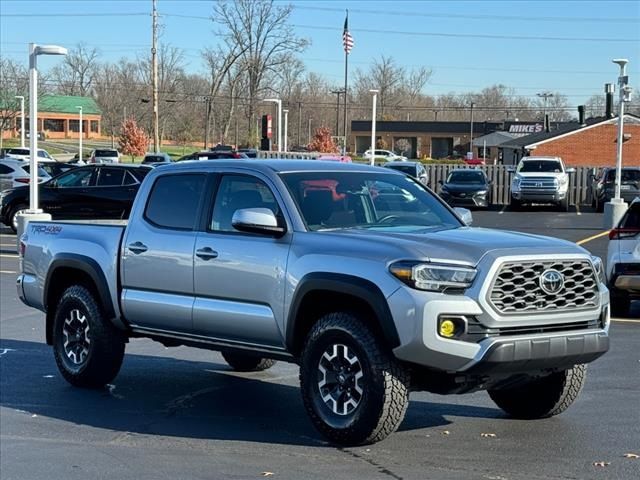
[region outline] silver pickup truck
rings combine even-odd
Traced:
[[[515,418],[541,418],[561,413],[576,399],[585,380],[586,364],[604,354],[609,346],[609,299],[601,261],[573,243],[546,237],[468,227],[457,213],[417,181],[393,170],[357,165],[307,161],[236,161],[192,161],[157,168],[147,176],[136,198],[128,223],[32,222],[20,241],[23,268],[16,287],[23,302],[46,313],[46,337],[63,378],[80,387],[101,387],[117,376],[129,338],[148,337],[168,346],[184,345],[220,351],[231,367],[240,370],[263,370],[282,360],[299,364],[302,400],[315,426],[333,442],[352,445],[379,441],[395,430],[403,419],[411,389],[450,394],[486,390],[498,406]]]

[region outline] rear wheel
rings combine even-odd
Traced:
[[[70,383],[78,387],[99,388],[112,381],[119,372],[124,357],[125,345],[125,336],[104,317],[94,297],[85,286],[76,285],[65,289],[56,309],[53,330],[53,347],[55,360],[62,375]]]
[[[25,204],[19,204],[12,208],[9,218],[9,225],[13,232],[17,232],[18,224],[17,217],[18,215],[27,211],[29,207]]]
[[[409,376],[406,370],[380,342],[358,317],[350,313],[338,312],[325,315],[315,324],[308,335],[302,357],[300,373],[301,391],[305,407],[315,427],[330,440],[338,444],[351,445],[365,444],[380,441],[396,430],[404,418],[409,398]]]
[[[569,200],[567,196],[566,198],[560,201],[559,204],[559,210],[563,212],[568,212],[569,210]]]
[[[511,198],[510,206],[511,210],[519,211],[522,207],[522,203],[521,201],[514,198]]]
[[[263,371],[275,365],[276,360],[261,357],[257,355],[227,351],[222,351],[221,353],[226,362],[236,371]]]
[[[534,419],[550,417],[562,413],[574,402],[579,395],[584,385],[586,378],[586,365],[577,365],[572,368],[561,372],[557,372],[541,378],[533,379],[525,383],[512,388],[488,390],[488,394],[498,407],[514,418],[527,419]]]

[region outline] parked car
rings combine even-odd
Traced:
[[[234,146],[230,145],[222,144],[219,143],[215,146],[210,148],[210,151],[221,152],[235,152],[236,150]]]
[[[132,165],[106,165],[86,166],[75,168],[39,185],[39,203],[44,212],[51,214],[53,219],[119,219],[127,217],[141,182],[152,168],[146,166]],[[0,212],[0,219],[2,223],[16,231],[17,227],[16,214],[29,208],[29,187],[18,187],[4,192]]]
[[[231,151],[202,151],[200,152],[194,152],[179,158],[177,161],[196,160],[207,160],[230,159],[238,159],[243,158],[237,152]]]
[[[569,211],[569,173],[575,172],[575,168],[566,168],[560,157],[529,156],[521,159],[516,169],[511,185],[511,207],[517,209],[526,203],[556,204],[562,211]],[[509,171],[515,171],[510,166]]]
[[[592,205],[598,213],[604,211],[604,204],[608,202],[615,197],[615,189],[616,167],[605,167],[599,171],[597,175],[593,178],[591,189],[592,197]],[[640,167],[623,167],[621,179],[621,196],[628,204],[640,195]]]
[[[236,151],[239,153],[243,153],[248,156],[246,157],[253,158],[257,158],[258,152],[258,150],[251,148],[241,148]]]
[[[419,181],[427,187],[429,179],[427,171],[425,167],[420,162],[398,161],[393,161],[395,162],[390,162],[383,165],[384,168],[389,168],[393,170],[399,171],[412,177]]]
[[[452,395],[486,389],[497,406],[518,419],[540,419],[560,414],[576,400],[586,378],[586,365],[609,350],[609,300],[601,260],[573,243],[553,238],[469,227],[470,211],[452,209],[434,194],[399,172],[363,165],[289,160],[185,162],[154,169],[144,181],[126,224],[31,222],[20,246],[22,271],[17,280],[18,296],[25,304],[45,312],[43,329],[61,375],[74,386],[95,388],[111,383],[120,371],[128,337],[146,337],[170,346],[186,345],[219,351],[235,370],[254,371],[269,369],[277,359],[299,364],[302,401],[315,427],[333,442],[348,445],[373,443],[396,431],[407,410],[410,392],[422,390]]]
[[[30,160],[30,148],[13,147],[5,150],[5,156],[11,157],[22,160],[26,161]],[[55,160],[51,156],[46,150],[42,149],[38,149],[38,158],[42,159]]]
[[[2,191],[30,183],[30,166],[29,162],[9,157],[6,157],[0,160],[0,191]],[[40,183],[51,178],[50,174],[40,167],[38,169],[38,177]]]
[[[325,155],[322,155],[318,156],[317,160],[324,161],[331,161],[345,163],[352,163],[352,159],[350,155],[345,155],[323,154]]]
[[[609,234],[609,241],[607,257],[607,273],[608,285],[610,290],[612,314],[622,316],[628,316],[632,299],[640,299],[640,197],[637,197],[631,204],[616,228],[612,229]]]
[[[463,158],[463,160],[467,165],[476,166],[485,165],[486,163],[484,158],[480,158],[476,157],[472,158],[466,158],[467,157]]]
[[[383,160],[387,162],[396,161],[408,161],[407,157],[399,155],[393,152],[388,150],[376,149],[374,152],[374,160]],[[371,160],[372,154],[371,150],[364,151],[363,157],[366,159]]]
[[[443,183],[440,179],[441,188],[440,195],[449,205],[456,206],[478,207],[487,208],[490,204],[490,187],[491,183],[484,172],[485,171],[473,169],[455,169],[450,172]]]
[[[118,151],[114,149],[95,149],[91,151],[90,157],[87,163],[91,164],[112,163],[119,163],[120,159],[120,155]]]
[[[167,153],[163,152],[151,152],[146,154],[141,163],[144,164],[149,164],[154,165],[167,163],[171,163],[172,161],[171,157]]]

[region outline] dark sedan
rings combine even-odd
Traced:
[[[118,219],[127,218],[131,207],[141,182],[151,169],[145,166],[131,165],[100,164],[75,168],[39,185],[39,206],[44,212],[52,215],[53,219]],[[17,227],[16,214],[28,209],[29,201],[29,186],[23,186],[2,192],[0,199],[0,221],[15,231]]]
[[[176,161],[199,160],[207,160],[230,159],[235,159],[244,158],[241,155],[234,151],[220,150],[222,151],[207,151],[195,152],[181,157]]]
[[[596,211],[601,212],[604,210],[604,204],[610,201],[615,195],[615,187],[616,169],[613,167],[605,167],[593,178],[592,187],[592,205]],[[626,202],[631,203],[636,197],[640,196],[640,167],[622,167],[621,184],[621,196]]]
[[[483,171],[471,169],[457,169],[450,172],[444,183],[440,180],[441,188],[440,197],[452,206],[475,207],[487,208],[490,204],[490,182]]]

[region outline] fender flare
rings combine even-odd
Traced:
[[[296,330],[299,310],[303,300],[308,293],[316,290],[331,291],[337,293],[351,295],[365,302],[376,315],[376,319],[386,341],[390,347],[394,348],[400,344],[398,333],[387,301],[380,288],[371,281],[353,275],[325,272],[318,272],[305,275],[298,283],[292,298],[291,306],[287,317],[286,334],[285,340],[287,348],[290,352],[295,351],[296,339]]]
[[[113,318],[117,315],[111,302],[111,296],[106,278],[99,264],[92,258],[82,255],[70,253],[62,253],[54,256],[53,260],[50,264],[44,286],[44,290],[43,303],[46,309],[50,285],[50,281],[57,269],[63,267],[78,270],[88,275],[92,280],[97,290],[99,297],[97,300],[108,318]]]

